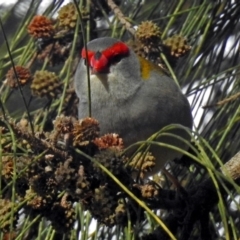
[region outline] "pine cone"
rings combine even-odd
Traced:
[[[41,51],[38,53],[37,58],[40,61],[45,61],[46,57],[48,60],[48,62],[50,66],[52,66],[63,63],[67,58],[68,58],[70,49],[72,45],[70,41],[70,43],[63,43],[59,41],[55,41],[54,43],[51,43],[47,45],[42,46]]]
[[[123,148],[123,142],[122,138],[120,138],[118,134],[112,133],[114,134],[107,134],[98,138],[97,138],[94,140],[93,141],[94,144],[97,145],[100,150],[110,148],[114,148],[120,150],[124,149]]]
[[[191,48],[192,47],[188,45],[186,38],[182,37],[184,36],[177,35],[173,35],[175,36],[170,37],[163,41],[163,44],[165,48],[166,53],[173,57],[178,58],[183,56],[188,52],[189,52]]]
[[[32,20],[28,26],[28,33],[34,37],[35,38],[51,38],[54,34],[54,27],[52,21],[48,18],[44,16],[40,15],[36,15]]]
[[[64,6],[58,11],[58,16],[57,18],[59,22],[59,26],[64,28],[67,29],[71,29],[75,28],[77,20],[78,15],[77,10],[74,3],[69,3]]]
[[[15,75],[14,69],[12,68],[8,71],[6,75],[7,81],[7,85],[12,88],[17,88],[19,82],[19,85],[23,86],[25,85],[32,80],[32,77],[30,72],[29,69],[25,68],[21,66],[15,66],[15,70],[18,78],[18,82]]]
[[[16,208],[17,207],[16,203],[14,203],[7,199],[0,199],[0,221],[1,223],[0,228],[3,232],[7,232],[10,228],[13,223],[13,226],[16,227],[18,218],[18,212]],[[11,212],[13,209],[14,210],[13,219]]]
[[[140,152],[136,154],[130,162],[129,165],[130,166],[137,171],[140,171],[140,177],[142,178],[144,177],[144,173],[148,172],[152,171],[151,170],[155,165],[156,164],[155,161],[156,160],[154,156],[149,152],[146,153],[148,154],[142,154],[144,153]]]
[[[160,43],[161,37],[161,33],[160,29],[156,24],[151,21],[144,21],[139,25],[135,35],[137,39],[147,47],[151,47],[151,45],[155,45]]]
[[[73,146],[83,146],[89,144],[89,142],[93,140],[97,137],[99,136],[99,125],[98,121],[92,118],[87,118],[80,120],[75,123],[74,126],[72,133],[73,135]]]
[[[44,71],[36,71],[31,86],[32,94],[41,97],[46,96],[52,98],[56,98],[56,97],[61,91],[61,84],[56,74],[52,72]]]
[[[118,202],[117,203],[116,193],[112,192],[111,189],[109,189],[107,185],[100,185],[99,188],[95,188],[95,190],[93,194],[93,197],[91,202],[90,209],[89,209],[93,217],[94,217],[99,221],[107,225],[108,226],[112,226],[116,224],[115,213],[114,209],[115,210],[117,206]]]

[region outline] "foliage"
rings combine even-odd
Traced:
[[[112,1],[108,0],[88,1],[75,1],[67,5],[61,0],[54,1],[40,14],[40,1],[19,1],[1,13],[2,31],[0,38],[1,87],[0,91],[1,101],[0,136],[1,182],[0,217],[1,239],[41,239],[169,239],[236,239],[240,237],[239,228],[239,186],[237,181],[219,168],[224,169],[223,165],[238,152],[239,146],[239,69],[239,34],[240,2],[227,0],[211,1],[207,0],[153,1]],[[91,118],[81,121],[77,120],[77,100],[73,87],[73,78],[79,59],[79,52],[87,41],[100,36],[110,36],[127,41],[139,55],[157,64],[179,84],[190,100],[195,121],[190,149],[179,162],[172,162],[167,165],[167,169],[178,181],[166,173],[154,178],[155,183],[142,184],[139,178],[134,182],[130,174],[135,166],[134,160],[122,155],[122,139],[117,135],[99,136],[98,122]],[[146,154],[142,161],[148,159],[147,166],[152,163],[152,157]],[[97,219],[96,227],[92,230],[93,217]],[[173,125],[156,134],[166,133]],[[162,144],[149,139],[146,143]],[[136,41],[129,41],[135,33]],[[141,164],[137,167],[144,173]]]

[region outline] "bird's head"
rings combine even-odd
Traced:
[[[91,71],[91,74],[104,74],[109,73],[111,72],[111,68],[115,66],[119,63],[124,59],[128,58],[130,54],[130,50],[126,44],[115,39],[111,38],[99,38],[97,39],[92,41],[88,44],[87,49],[83,48],[81,54],[82,59],[84,60],[85,64],[89,66]]]

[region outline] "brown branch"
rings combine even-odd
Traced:
[[[63,151],[58,149],[53,145],[45,140],[46,139],[41,139],[40,133],[38,137],[37,134],[33,135],[27,131],[22,129],[22,128],[17,126],[13,121],[8,121],[13,131],[16,135],[17,137],[22,138],[26,140],[31,143],[31,145],[37,149],[46,150],[48,150],[54,154],[63,158],[63,159],[67,158],[68,154],[66,151]],[[4,122],[6,121],[0,118],[0,121]]]
[[[29,69],[32,65],[37,57],[37,52],[35,52],[29,61],[26,65],[26,69],[27,67]]]
[[[206,105],[201,108],[205,108],[203,109],[208,108],[209,108],[221,106],[226,104],[232,101],[234,101],[240,97],[240,92],[237,93],[231,96],[220,101],[215,104]]]
[[[235,182],[238,179],[240,179],[240,152],[239,152],[233,156],[229,161],[225,163],[223,167],[221,167],[221,172],[225,175],[231,177]]]
[[[135,33],[135,29],[132,26],[131,24],[126,18],[122,12],[119,8],[114,2],[113,0],[107,0],[108,5],[112,10],[122,24],[134,37]]]

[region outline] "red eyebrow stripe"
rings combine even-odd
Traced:
[[[120,55],[125,56],[129,54],[129,49],[127,45],[122,42],[117,42],[110,47],[103,51],[102,52],[103,56],[107,59],[109,60],[114,57],[118,55]],[[81,57],[84,59],[88,58],[87,57],[87,55],[90,62],[91,62],[92,57],[95,55],[95,52],[88,50],[87,52],[85,48],[83,48],[81,53]]]
[[[121,42],[118,42],[114,44],[113,45],[102,52],[102,54],[103,54],[109,59],[117,55],[128,55],[129,51],[129,49],[127,45]]]
[[[81,57],[85,59],[87,58],[87,54],[88,56],[89,61],[95,53],[96,52],[90,51],[88,50],[87,52],[85,48],[83,48],[81,53]]]

